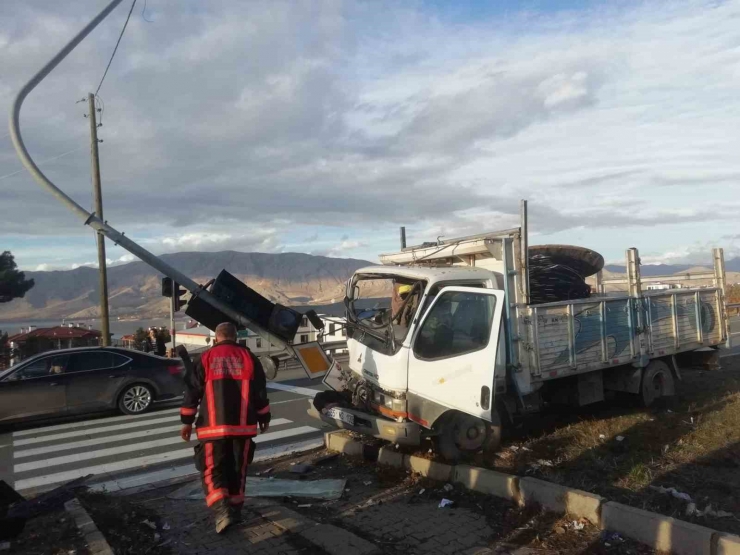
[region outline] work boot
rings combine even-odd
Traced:
[[[225,503],[220,503],[214,507],[215,522],[215,526],[217,534],[221,534],[230,526],[235,523],[230,509]]]
[[[242,521],[242,515],[241,511],[242,507],[240,506],[231,506],[230,508],[231,516],[233,523],[241,523]]]

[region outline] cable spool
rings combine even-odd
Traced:
[[[539,304],[569,300],[589,298],[591,294],[591,287],[585,282],[586,278],[599,272],[604,267],[604,259],[599,253],[582,247],[563,245],[544,245],[529,247],[528,252],[530,299],[530,304]]]

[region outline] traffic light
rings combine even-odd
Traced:
[[[162,296],[169,298],[173,297],[172,296],[173,288],[173,283],[171,278],[167,277],[163,277],[161,282],[162,286]]]
[[[189,302],[186,299],[182,298],[187,292],[187,290],[182,288],[175,282],[173,282],[173,287],[172,291],[174,299],[174,311],[177,312],[185,305]]]

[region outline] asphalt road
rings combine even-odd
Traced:
[[[130,416],[104,414],[22,427],[0,434],[0,478],[25,494],[39,492],[84,475],[95,474],[88,482],[100,484],[108,490],[115,490],[191,474],[196,472],[192,461],[194,439],[189,446],[179,438],[179,403],[169,403],[142,415]],[[301,370],[288,368],[279,374],[276,381],[268,383],[272,414],[272,423],[267,433],[257,436],[256,460],[268,459],[296,451],[311,449],[322,444],[324,428],[321,422],[311,419],[306,413],[309,400],[324,387],[319,380],[308,380]]]

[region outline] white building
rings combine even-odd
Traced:
[[[325,343],[346,342],[347,338],[344,317],[335,317],[323,315],[318,315],[324,323],[323,334],[304,316],[298,329],[293,342],[297,344],[318,341]],[[202,326],[185,330],[177,331],[176,342],[185,346],[189,352],[200,352],[211,346],[215,337],[215,332]],[[255,333],[248,330],[239,331],[239,343],[246,345],[256,356],[269,355],[275,355],[280,357],[281,350],[277,347],[270,345]],[[329,348],[329,355],[347,353],[347,348]],[[168,344],[168,348],[172,345]]]

